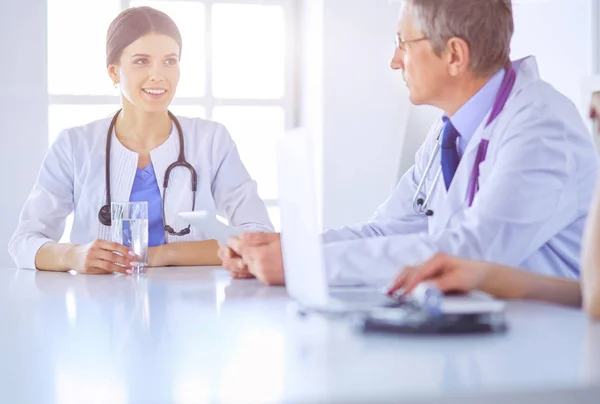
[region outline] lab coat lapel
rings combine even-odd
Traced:
[[[113,133],[111,147],[111,161],[110,163],[111,177],[110,181],[111,185],[111,196],[112,202],[129,202],[132,188],[137,168],[138,160],[138,154],[128,149],[120,143],[120,142]]]
[[[517,72],[517,76],[515,84],[505,106],[500,114],[489,126],[485,126],[489,118],[489,112],[470,141],[464,153],[450,187],[446,194],[443,185],[437,188],[436,197],[432,206],[435,213],[430,220],[430,234],[438,234],[445,229],[453,216],[462,209],[468,208],[468,189],[474,164],[476,159],[480,143],[484,139],[490,140],[496,130],[496,126],[513,98],[524,86],[533,81],[540,80],[536,61],[534,57],[528,57],[512,63]]]
[[[166,170],[171,164],[177,160],[178,150],[178,143],[176,134],[171,133],[170,137],[161,145],[150,152],[151,160],[154,168],[155,174],[162,198],[165,199],[164,190],[164,182]],[[169,187],[170,189],[175,176],[175,169],[172,173],[169,183]]]
[[[111,202],[129,202],[138,162],[138,154],[129,150],[120,143],[113,131],[111,140],[110,159],[110,172]],[[111,239],[110,226],[105,226],[98,222],[98,238],[107,240]],[[101,199],[98,202],[98,211],[105,203],[106,188],[104,185]],[[106,151],[101,154],[104,164],[106,160]],[[103,164],[102,170],[105,169]]]
[[[169,180],[169,184],[165,196],[164,183],[166,171],[171,164],[177,160],[179,143],[178,145],[177,133],[172,131],[169,137],[162,145],[151,151],[151,159],[154,169],[156,178],[162,199],[169,202],[173,202],[172,198],[168,197],[172,190],[177,188],[176,182],[177,180],[177,169],[172,171]]]
[[[167,141],[155,149],[151,153],[151,158],[162,199],[165,201],[165,223],[171,226],[177,231],[186,227],[187,223],[177,216],[177,213],[186,210],[191,210],[192,203],[191,196],[190,176],[188,170],[181,167],[177,167],[171,171],[168,186],[165,193],[164,187],[163,189],[166,171],[170,165],[176,161],[178,157],[180,145],[177,129],[173,129]],[[167,235],[167,242],[182,241],[191,241],[191,235],[182,237]]]

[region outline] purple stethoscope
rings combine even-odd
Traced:
[[[436,160],[441,148],[441,137],[442,129],[438,135],[435,148],[431,157],[426,167],[413,199],[413,209],[418,214],[429,216],[433,216],[434,212],[428,206],[433,193],[442,171],[441,166],[438,170],[433,181],[433,184],[429,192],[425,196],[425,200],[421,196],[427,176]],[[514,67],[506,68],[506,72],[495,100],[489,117],[485,127],[486,128],[499,116],[505,105],[515,84],[517,74]],[[472,205],[476,194],[479,188],[479,166],[486,158],[489,143],[489,139],[483,139],[479,142],[477,153],[470,177],[467,196],[468,200],[468,207]]]

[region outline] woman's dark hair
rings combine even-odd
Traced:
[[[118,63],[124,49],[142,36],[153,33],[166,35],[174,39],[179,46],[181,54],[182,41],[180,31],[172,19],[165,13],[150,7],[145,6],[129,8],[121,12],[111,23],[107,31],[106,50],[106,58],[107,66]]]

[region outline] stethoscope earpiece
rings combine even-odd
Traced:
[[[112,223],[111,210],[111,206],[109,205],[104,205],[100,210],[98,214],[98,217],[101,224],[105,226],[109,226],[110,227]]]
[[[418,198],[416,202],[416,203],[419,207],[423,208],[425,206],[423,206],[425,202],[423,198]],[[429,209],[428,209],[424,212],[426,216],[430,217],[434,215],[434,214],[433,210]]]

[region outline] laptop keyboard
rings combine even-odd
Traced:
[[[370,290],[358,290],[354,291],[331,291],[330,296],[332,299],[340,301],[347,304],[359,304],[363,305],[366,304],[375,306],[392,307],[398,307],[403,305],[406,303],[398,299],[392,298],[378,291]]]

